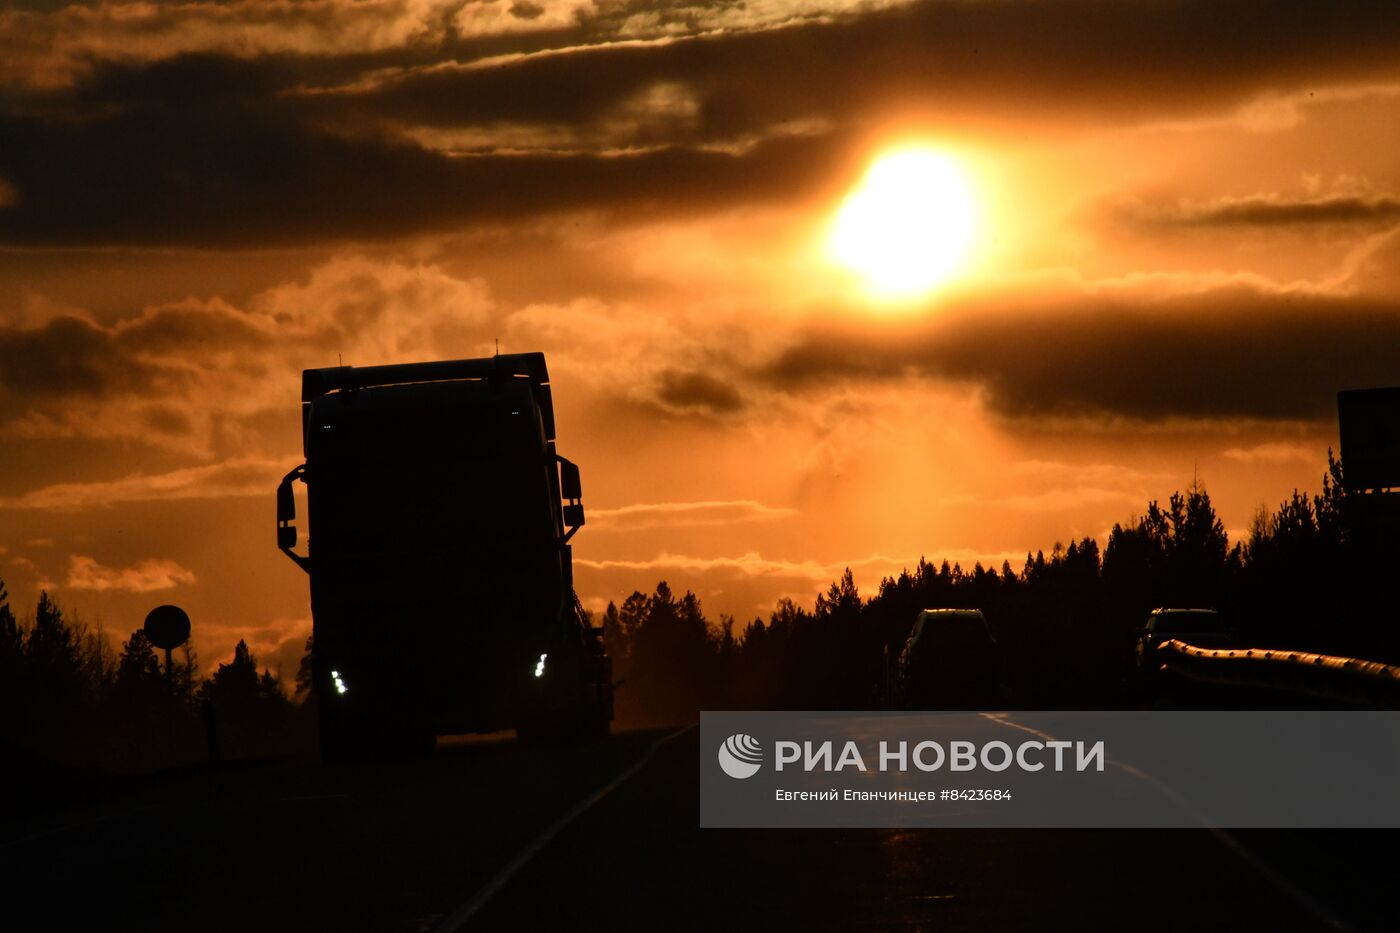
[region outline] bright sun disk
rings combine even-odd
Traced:
[[[933,149],[913,148],[887,153],[873,163],[857,187],[847,196],[836,216],[829,243],[830,253],[837,262],[861,275],[873,295],[884,298],[918,297],[950,279],[967,264],[976,230],[977,214],[972,186],[959,164],[952,157]]]

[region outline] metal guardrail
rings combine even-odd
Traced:
[[[1200,682],[1310,696],[1350,706],[1379,709],[1400,709],[1400,667],[1365,660],[1276,649],[1207,649],[1170,639],[1158,646],[1159,657],[1165,669],[1176,675]]]

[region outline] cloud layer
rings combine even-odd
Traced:
[[[1200,0],[1153,4],[1076,0],[1053,4],[1007,0],[840,6],[822,4],[482,4],[243,0],[230,4],[106,5],[0,16],[0,44],[21,62],[0,105],[0,243],[256,245],[374,239],[575,210],[678,212],[807,196],[821,190],[834,168],[856,157],[872,122],[917,113],[945,124],[1086,119],[1145,122],[1241,105],[1261,95],[1321,85],[1394,81],[1400,10],[1384,1],[1332,5],[1324,18],[1302,5],[1249,0],[1224,7]],[[1355,211],[1362,205],[1318,204],[1303,212]],[[1268,207],[1234,207],[1240,218]]]
[[[1021,308],[978,307],[910,330],[839,327],[807,332],[754,375],[769,385],[791,392],[841,379],[886,381],[915,375],[963,381],[981,387],[992,410],[1015,417],[1118,415],[1136,419],[1199,418],[1325,419],[1334,416],[1337,389],[1400,382],[1400,306],[1389,302],[1306,294],[1270,293],[1248,288],[1227,288],[1177,298],[1109,297],[1092,294],[1049,306],[1033,300]]]

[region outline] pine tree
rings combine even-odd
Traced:
[[[63,710],[69,711],[81,701],[83,689],[80,660],[75,630],[65,619],[62,609],[43,590],[37,605],[33,625],[25,641],[25,658],[34,682],[35,692],[41,703],[39,714],[56,714]]]
[[[615,675],[621,675],[627,668],[630,655],[630,645],[627,631],[623,627],[620,611],[615,603],[610,601],[603,614],[602,623],[604,648],[612,660]]]
[[[176,699],[186,710],[193,711],[197,703],[197,695],[200,684],[198,655],[191,637],[181,645],[179,659],[175,661],[173,674]]]
[[[9,596],[3,580],[0,580],[0,683],[13,680],[18,674],[24,652],[24,634],[15,616],[9,601]]]
[[[129,712],[158,708],[166,699],[167,683],[155,650],[142,630],[137,630],[123,646],[115,675],[114,697],[120,707]]]
[[[220,664],[205,686],[205,690],[217,706],[231,711],[251,708],[256,702],[259,692],[257,661],[244,640],[240,639],[235,648],[234,656],[231,662]]]
[[[24,631],[19,624],[10,605],[5,583],[0,579],[0,742],[17,737],[20,725],[18,719],[26,691]]]

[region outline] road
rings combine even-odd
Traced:
[[[0,867],[6,928],[76,930],[305,930],[443,933],[447,930],[995,930],[1387,930],[1398,925],[1389,890],[1400,862],[1391,832],[1280,831],[1222,834],[1204,831],[970,830],[699,830],[697,729],[629,732],[587,747],[528,747],[505,738],[446,743],[428,758],[327,767],[314,760],[264,762],[212,772],[171,773],[114,785],[57,813],[29,813],[11,806],[0,829]]]

